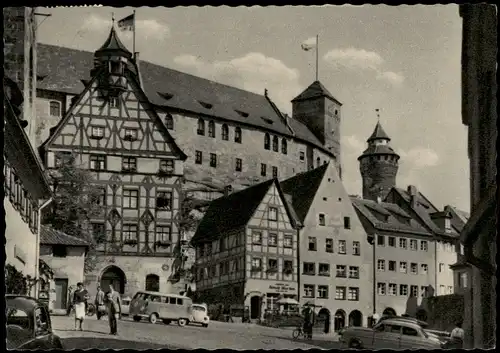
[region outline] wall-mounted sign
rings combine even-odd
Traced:
[[[14,247],[14,257],[16,258],[24,264],[26,264],[26,256],[23,250],[16,245]]]
[[[292,285],[294,284],[284,283],[274,283],[269,286],[269,290],[272,291],[279,293],[292,293],[290,292],[296,293],[297,289]]]

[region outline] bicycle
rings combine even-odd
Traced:
[[[310,339],[306,333],[304,332],[303,327],[299,326],[292,332],[292,335],[293,339],[297,339],[300,337],[307,340]]]

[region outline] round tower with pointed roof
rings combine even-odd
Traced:
[[[125,75],[125,69],[133,64],[133,55],[120,40],[113,26],[107,39],[101,47],[94,54],[94,67],[91,71],[92,77],[100,72],[99,85],[100,98],[106,99],[118,96],[127,89],[127,81]]]
[[[360,171],[362,176],[363,194],[363,198],[377,201],[378,196],[383,200],[392,188],[396,186],[396,179],[398,168],[398,163],[400,156],[389,146],[390,139],[378,121],[372,135],[367,139],[368,147],[358,159],[360,163]]]

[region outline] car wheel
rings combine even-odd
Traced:
[[[361,349],[362,347],[361,342],[359,340],[355,339],[354,339],[349,342],[349,348],[357,349]]]
[[[208,324],[202,324],[203,327],[206,328],[208,327]]]
[[[163,322],[165,325],[169,325],[171,322],[171,320],[164,319]]]
[[[153,324],[156,324],[158,317],[156,313],[152,313],[149,318],[149,322]]]
[[[181,327],[183,327],[187,325],[188,321],[187,319],[182,318],[178,320],[178,325]]]
[[[134,315],[133,320],[137,322],[141,321],[141,317],[139,316],[135,316]]]

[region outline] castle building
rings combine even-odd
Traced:
[[[238,304],[248,306],[251,319],[261,319],[266,310],[278,309],[278,300],[285,298],[298,299],[297,242],[297,230],[301,225],[276,179],[271,179],[264,182],[215,200],[211,203],[194,236],[191,241],[196,250],[196,287],[202,301],[208,303]]]
[[[373,288],[373,313],[378,315],[391,313],[399,315],[406,314],[424,319],[428,316],[428,308],[422,306],[424,297],[453,294],[456,280],[451,267],[457,262],[462,251],[458,239],[464,224],[464,213],[451,206],[446,206],[443,211],[438,210],[415,186],[411,185],[404,189],[396,187],[396,178],[399,157],[388,144],[389,138],[378,121],[373,133],[368,140],[368,147],[358,159],[363,180],[363,198],[351,197],[353,204],[370,240],[371,246],[368,251],[371,255],[373,273],[369,280]]]
[[[496,309],[497,267],[496,263],[497,245],[497,205],[498,201],[497,168],[497,147],[498,129],[497,96],[498,8],[491,4],[463,4],[459,10],[463,20],[462,43],[462,123],[468,127],[468,154],[470,165],[471,215],[461,234],[461,240],[465,249],[464,268],[458,268],[459,272],[465,273],[470,270],[470,291],[469,296],[471,304],[465,307],[464,316],[464,329],[466,333],[465,348],[490,349],[496,347]]]
[[[87,275],[86,281],[91,293],[96,290],[96,284],[113,284],[116,290],[123,294],[133,295],[138,290],[150,290],[171,291],[176,281],[180,248],[183,244],[180,229],[179,209],[182,201],[182,187],[183,165],[186,156],[179,148],[141,88],[141,81],[132,54],[125,48],[112,27],[108,37],[100,49],[96,51],[90,80],[86,81],[83,89],[71,100],[71,104],[41,147],[44,161],[49,170],[56,170],[61,164],[74,162],[77,167],[88,169],[92,173],[96,188],[100,189],[100,196],[94,201],[100,205],[100,214],[90,221],[90,229],[95,239],[99,239],[97,247],[99,261],[93,273]]]
[[[286,196],[290,201],[296,214],[303,227],[299,230],[298,251],[300,298],[301,305],[311,302],[317,306],[317,313],[325,325],[324,332],[336,331],[345,326],[365,326],[371,311],[371,289],[366,284],[371,276],[371,264],[368,251],[369,247],[365,230],[359,219],[335,167],[331,163],[307,172],[302,173],[283,181],[281,185]]]

